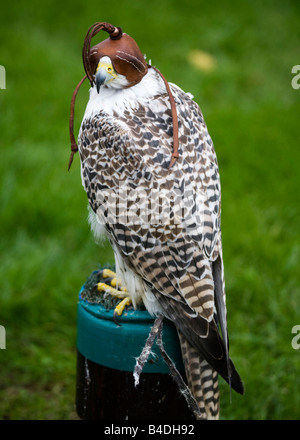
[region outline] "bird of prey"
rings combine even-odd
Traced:
[[[200,418],[216,419],[219,415],[218,373],[222,376],[236,392],[244,394],[243,384],[229,356],[220,220],[221,209],[220,181],[216,154],[201,111],[191,95],[172,83],[168,83],[158,69],[147,63],[136,42],[120,28],[100,21],[88,29],[83,48],[83,61],[87,77],[91,83],[90,94],[78,137],[78,147],[80,155],[82,183],[87,194],[90,208],[90,222],[95,235],[106,234],[114,251],[117,276],[127,288],[135,308],[141,302],[153,316],[162,315],[174,322],[179,336],[188,384],[199,408]],[[109,37],[91,48],[91,40],[101,30],[108,32]],[[77,148],[73,141],[72,157]]]

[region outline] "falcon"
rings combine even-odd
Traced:
[[[219,415],[218,375],[222,376],[236,392],[244,394],[243,384],[229,355],[220,219],[221,211],[220,179],[216,154],[201,111],[192,96],[166,80],[157,68],[147,63],[136,42],[120,28],[100,21],[90,27],[86,35],[83,48],[83,65],[91,85],[89,99],[78,136],[82,182],[89,201],[89,221],[96,237],[106,234],[114,251],[117,277],[126,286],[135,309],[142,303],[152,316],[163,316],[174,322],[178,332],[188,385],[199,409],[199,419],[217,419]],[[91,48],[91,40],[100,30],[107,31],[109,37]],[[77,148],[73,133],[73,113],[70,123],[72,151],[69,167]],[[72,101],[74,107],[77,88]]]

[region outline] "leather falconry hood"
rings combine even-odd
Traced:
[[[89,53],[89,64],[92,72],[95,73],[96,68],[101,57],[105,56],[109,56],[116,72],[126,77],[129,82],[128,88],[138,83],[148,71],[148,66],[138,46],[133,38],[123,32],[121,38],[117,39],[109,38],[92,47]]]
[[[73,159],[74,154],[79,150],[74,135],[74,109],[76,96],[81,85],[87,77],[92,87],[95,83],[94,75],[100,58],[107,56],[111,59],[114,68],[117,73],[125,76],[129,83],[125,88],[131,87],[140,82],[147,73],[149,68],[153,68],[161,77],[163,80],[170,99],[173,123],[173,152],[170,167],[174,164],[178,157],[178,122],[175,102],[168,83],[159,70],[152,66],[148,65],[143,55],[134,39],[127,34],[123,32],[121,28],[105,22],[99,22],[94,24],[89,28],[84,40],[82,53],[83,63],[86,74],[77,85],[74,91],[71,102],[71,110],[69,124],[69,128],[71,144],[71,152],[68,169],[70,169]],[[109,38],[90,48],[91,40],[101,29],[109,34]]]

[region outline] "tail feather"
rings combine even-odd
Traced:
[[[190,345],[186,338],[178,331],[181,347],[183,360],[184,362],[187,379],[189,387],[198,405],[201,415],[201,419],[219,419],[219,397],[218,378],[218,374],[199,353],[199,351]]]

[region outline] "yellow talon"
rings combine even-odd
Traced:
[[[131,305],[131,298],[127,296],[117,305],[114,311],[114,315],[116,315],[121,316],[123,312],[125,307],[129,305]]]
[[[119,290],[105,283],[98,283],[97,286],[97,290],[101,292],[107,292],[112,296],[122,299],[126,297],[128,293],[122,290]]]
[[[109,269],[104,269],[102,273],[102,277],[105,278],[116,277],[116,273]]]
[[[127,288],[126,287],[122,285],[122,281],[116,277],[116,273],[109,269],[104,269],[102,275],[103,278],[112,278],[110,285],[113,287],[119,288],[120,290],[124,292],[128,292]]]
[[[122,285],[121,280],[117,278],[116,273],[109,269],[104,269],[102,273],[102,279],[111,278],[110,284],[108,284],[101,282],[97,284],[97,290],[101,292],[106,292],[112,296],[116,298],[123,299],[116,307],[114,311],[114,318],[116,322],[116,316],[121,316],[126,306],[131,305],[132,303],[131,299],[128,295],[128,291],[126,287]]]
[[[119,288],[120,290],[124,292],[128,292],[127,288],[124,286],[122,284],[121,280],[120,280],[116,277],[114,277],[111,281],[111,283],[110,281],[111,286]]]

